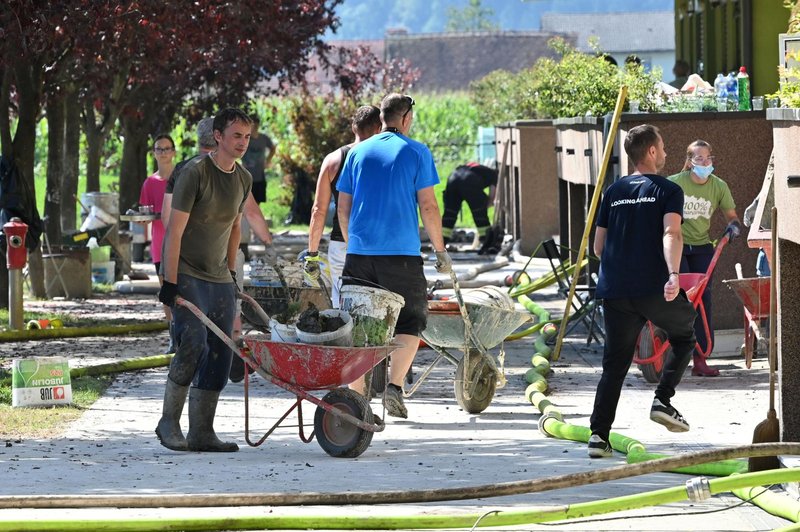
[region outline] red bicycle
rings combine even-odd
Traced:
[[[658,383],[662,373],[665,357],[672,348],[668,338],[666,332],[648,321],[643,328],[637,341],[633,362],[637,364],[646,381],[650,383]],[[723,249],[730,242],[730,236],[727,230],[718,243],[711,261],[705,273],[681,273],[679,277],[681,287],[686,293],[688,298],[702,320],[708,342],[704,351],[698,342],[696,346],[696,352],[704,358],[708,358],[713,348],[708,320],[702,297]]]

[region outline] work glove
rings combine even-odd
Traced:
[[[441,251],[435,251],[436,261],[435,268],[438,273],[450,273],[452,270],[452,261],[446,249]]]
[[[271,244],[265,244],[265,263],[270,266],[274,266],[277,262],[278,257],[278,253],[275,247]]]
[[[229,270],[233,283],[237,285],[238,288],[238,286],[237,275],[235,270]]]
[[[175,300],[179,295],[178,285],[164,280],[162,285],[159,291],[158,296],[159,301],[164,304],[171,307],[175,305]]]
[[[741,224],[736,220],[732,220],[726,227],[725,232],[729,235],[730,241],[732,241],[741,234]]]
[[[321,273],[319,252],[307,252],[303,258],[304,266],[304,278],[313,286],[317,286],[318,284]]]

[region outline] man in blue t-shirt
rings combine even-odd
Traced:
[[[390,367],[389,383],[383,395],[388,415],[404,418],[408,416],[403,399],[403,379],[411,366],[419,345],[419,334],[425,329],[427,320],[427,287],[421,255],[418,216],[422,221],[435,251],[437,272],[445,273],[451,272],[451,260],[446,251],[442,235],[441,217],[434,190],[439,178],[430,150],[424,145],[407,137],[414,118],[414,99],[394,92],[381,101],[382,131],[352,148],[348,153],[337,184],[339,194],[338,219],[348,249],[342,274],[345,284],[355,283],[381,287],[401,295],[405,301],[395,328],[396,340],[405,346],[393,352]],[[355,391],[364,392],[364,377],[350,385]]]
[[[661,377],[650,412],[650,418],[673,432],[689,431],[689,424],[670,402],[689,362],[696,343],[693,327],[696,313],[679,283],[679,269],[682,251],[683,191],[678,185],[657,174],[663,167],[666,157],[663,141],[656,126],[642,125],[630,129],[623,145],[635,168],[635,173],[616,182],[605,192],[597,219],[594,250],[601,260],[596,296],[602,298],[606,331],[602,376],[598,384],[590,426],[592,433],[588,443],[588,455],[593,458],[612,456],[609,437],[625,376],[632,362],[638,336],[647,320],[666,332],[673,348],[667,352]]]

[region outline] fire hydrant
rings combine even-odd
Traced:
[[[9,298],[9,328],[15,330],[21,330],[23,326],[23,276],[22,271],[27,261],[27,251],[25,245],[25,239],[28,226],[15,216],[7,223],[2,226],[6,241],[6,260],[8,272]]]

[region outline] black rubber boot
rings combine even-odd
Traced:
[[[167,354],[176,352],[177,343],[175,342],[174,331],[174,325],[172,321],[170,321],[169,326],[169,345],[167,349]]]
[[[188,386],[180,386],[168,378],[166,386],[162,410],[162,416],[155,431],[162,445],[172,450],[179,451],[184,451],[188,450],[188,446],[187,441],[182,432],[180,425],[180,419],[189,388]]]
[[[210,452],[234,452],[239,450],[237,443],[220,441],[214,431],[213,425],[220,392],[199,389],[192,387],[189,397],[189,430],[187,436],[188,447],[189,451]]]

